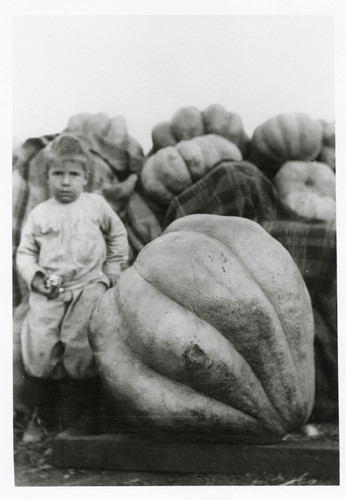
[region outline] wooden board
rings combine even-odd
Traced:
[[[275,475],[290,475],[298,477],[306,473],[312,478],[333,480],[337,485],[339,480],[339,450],[338,443],[334,441],[286,441],[273,445],[242,445],[177,442],[161,442],[130,435],[114,434],[64,438],[56,438],[53,444],[53,462],[56,467],[71,468],[128,471],[199,473],[218,473],[240,475],[251,473],[258,474],[269,473]]]

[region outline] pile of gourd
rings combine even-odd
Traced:
[[[116,286],[107,291],[92,312],[89,337],[101,374],[122,412],[141,432],[170,433],[173,438],[252,443],[276,441],[302,426],[308,419],[313,408],[315,380],[314,363],[314,323],[310,297],[301,274],[289,253],[257,223],[243,218],[201,214],[182,218],[172,224],[140,252],[134,264],[122,274]],[[194,107],[181,108],[167,121],[156,125],[152,131],[153,148],[145,158],[139,144],[127,134],[126,125],[119,117],[110,121],[104,114],[76,116],[71,120],[66,130],[89,138],[89,148],[97,155],[103,155],[106,164],[128,177],[129,185],[106,185],[103,195],[122,188],[121,196],[129,199],[133,194],[138,175],[144,194],[165,209],[173,199],[223,160],[252,162],[273,182],[281,201],[302,216],[309,219],[328,220],[335,218],[335,125],[300,113],[284,113],[271,118],[256,128],[251,139],[246,135],[240,116],[215,104],[202,111]]]
[[[246,135],[240,116],[218,105],[212,105],[202,111],[192,106],[179,109],[175,112],[170,121],[159,123],[152,130],[153,147],[145,162],[140,177],[145,192],[152,199],[167,207],[171,200],[195,182],[220,161],[227,159],[235,161],[248,160],[255,164],[262,172],[272,180],[282,201],[299,215],[309,219],[330,220],[335,219],[335,124],[311,118],[304,113],[283,113],[269,119],[255,129],[251,139]]]

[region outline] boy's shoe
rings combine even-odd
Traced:
[[[88,416],[83,416],[71,423],[66,429],[62,431],[56,436],[58,439],[63,438],[74,437],[78,436],[95,435],[96,429],[95,418]]]
[[[35,412],[34,412],[23,434],[22,441],[23,443],[28,444],[38,443],[42,441],[46,436],[46,432],[40,420]]]

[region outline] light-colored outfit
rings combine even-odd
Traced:
[[[62,276],[64,291],[54,300],[30,290],[29,312],[23,324],[22,337],[22,353],[24,365],[27,373],[33,376],[47,378],[62,378],[67,376],[78,379],[95,376],[94,360],[87,338],[87,326],[92,307],[110,284],[115,281],[121,272],[121,265],[128,261],[128,245],[126,229],[120,219],[102,196],[90,193],[82,193],[74,202],[63,204],[52,198],[36,206],[29,215],[21,236],[21,240],[17,253],[17,267],[30,289],[33,278],[36,272],[41,270],[48,275],[55,274]]]

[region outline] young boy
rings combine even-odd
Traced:
[[[61,134],[49,145],[46,175],[52,197],[34,208],[30,214],[23,230],[17,254],[17,268],[29,287],[29,312],[24,322],[22,332],[22,357],[26,373],[36,382],[40,379],[44,386],[46,380],[59,381],[58,386],[66,419],[65,425],[81,422],[91,409],[92,387],[98,387],[93,355],[87,340],[87,326],[92,307],[108,287],[115,284],[128,257],[128,245],[126,229],[120,219],[101,195],[82,192],[88,181],[89,152],[77,138],[70,134]],[[43,435],[35,425],[36,419],[31,421],[23,437],[23,441],[30,442],[41,439]]]

